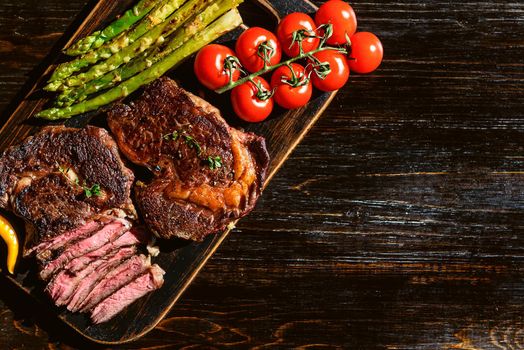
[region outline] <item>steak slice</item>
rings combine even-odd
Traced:
[[[150,267],[147,272],[109,296],[97,305],[93,310],[91,314],[91,318],[94,323],[97,324],[107,321],[123,310],[126,307],[143,296],[159,288],[163,285],[163,275],[166,273],[156,264]]]
[[[108,259],[106,263],[100,266],[94,271],[81,281],[68,303],[67,308],[70,311],[74,312],[78,310],[80,305],[85,299],[96,285],[105,277],[121,265],[123,261],[128,261],[121,258],[111,258],[113,259]],[[123,258],[128,258],[135,261],[141,256],[129,254]],[[144,266],[144,271],[150,264],[148,261],[146,266]],[[147,260],[145,256],[143,260]]]
[[[81,310],[83,312],[89,311],[104,299],[115,292],[122,287],[131,282],[141,275],[151,266],[150,259],[143,255],[138,256],[136,255],[123,263],[107,274],[100,280],[83,300],[81,303],[76,303],[75,305],[69,304],[68,309],[73,312]]]
[[[79,287],[88,277],[92,276],[94,271],[99,271],[100,268],[109,263],[115,264],[131,256],[136,253],[136,247],[125,247],[110,254],[101,259],[95,261],[76,273],[74,273],[68,270],[61,270],[51,281],[45,289],[58,306],[68,304]]]
[[[43,242],[26,251],[25,254],[26,257],[34,253],[41,256],[43,259],[46,257],[51,255],[53,250],[55,250],[71,242],[84,237],[100,228],[100,223],[96,221],[90,221],[86,223],[86,224],[62,234],[54,237],[51,239]]]
[[[232,221],[249,213],[253,208],[261,192],[269,163],[269,158],[263,138],[251,133],[245,133],[228,126],[218,110],[205,101],[178,87],[176,83],[168,78],[160,78],[149,85],[140,97],[128,104],[115,104],[109,112],[108,122],[121,150],[128,159],[137,164],[146,167],[154,173],[154,179],[148,184],[138,183],[135,189],[136,201],[146,223],[153,232],[163,238],[179,237],[184,239],[201,240],[207,235],[223,229]]]
[[[57,258],[45,264],[39,275],[41,279],[46,280],[54,274],[57,270],[62,268],[73,259],[82,256],[99,248],[110,242],[114,241],[126,232],[127,232],[131,225],[129,222],[123,219],[118,219],[108,224],[93,235],[74,244],[69,247]]]
[[[50,248],[39,251],[36,255],[37,260],[41,266],[44,266],[51,261],[57,258],[68,248],[73,245],[93,235],[100,230],[105,226],[110,223],[116,220],[121,220],[116,217],[103,215],[91,221],[97,223],[97,228],[89,231],[81,229],[82,227],[89,226],[89,223],[79,228],[78,233],[81,233],[76,236],[63,242],[58,242]],[[54,238],[58,239],[62,236],[59,235]]]
[[[93,216],[118,207],[125,211],[127,215],[134,216],[135,212],[130,197],[130,189],[135,177],[123,163],[119,155],[116,143],[104,129],[89,126],[82,129],[67,128],[62,126],[44,127],[39,133],[25,139],[21,144],[9,148],[0,155],[0,207],[10,210],[25,220],[28,225],[28,233],[25,246],[26,252],[34,245],[49,241],[58,235],[78,228],[86,224]],[[97,184],[101,190],[95,194],[87,192]]]
[[[146,244],[148,241],[148,237],[145,231],[132,228],[131,230],[125,233],[113,242],[109,242],[103,246],[93,251],[72,260],[63,268],[71,273],[75,273],[83,269],[88,265],[98,259],[102,259],[112,252],[126,246],[130,246],[140,244]]]

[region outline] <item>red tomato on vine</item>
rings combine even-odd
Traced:
[[[259,122],[264,120],[269,116],[273,109],[273,99],[269,84],[262,77],[253,77],[253,81],[249,81],[234,88],[231,93],[231,100],[233,108],[236,114],[242,119],[249,122]]]
[[[369,73],[377,69],[380,64],[381,64],[383,56],[383,47],[378,37],[369,32],[359,32],[350,37],[351,44],[348,62],[350,69],[358,73]]]
[[[206,46],[200,50],[196,56],[194,63],[194,72],[200,82],[209,89],[215,90],[228,84],[230,80],[235,81],[240,77],[240,70],[238,70],[237,60],[233,51],[225,46],[216,44],[212,44]],[[231,67],[227,68],[228,64]]]
[[[267,30],[259,27],[251,27],[242,33],[239,37],[236,43],[235,48],[236,53],[243,67],[250,72],[256,72],[262,69],[266,66],[271,66],[279,63],[282,55],[281,45],[274,34]]]
[[[315,31],[316,27],[315,23],[311,17],[303,13],[297,13],[292,13],[284,17],[279,24],[276,31],[277,36],[282,46],[282,50],[290,57],[294,57],[300,54],[300,43],[304,53],[310,52],[318,47],[320,39],[317,36]]]
[[[341,45],[346,43],[348,38],[354,34],[357,28],[357,19],[354,11],[348,3],[338,0],[329,0],[320,6],[315,16],[315,22],[317,26],[328,24],[332,24],[332,35],[327,39],[327,43],[331,45]]]
[[[276,103],[282,107],[288,109],[294,109],[304,106],[310,99],[312,95],[312,85],[304,67],[296,63],[291,63],[290,66],[281,66],[274,71],[271,78],[271,87],[274,91],[273,97]]]
[[[311,75],[312,84],[318,89],[327,92],[339,89],[345,85],[349,77],[350,71],[346,61],[346,57],[342,54],[333,50],[325,50],[313,54],[314,62],[312,63],[314,71]]]

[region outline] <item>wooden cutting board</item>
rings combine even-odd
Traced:
[[[154,327],[176,303],[184,291],[229,233],[229,230],[219,234],[211,236],[201,243],[174,241],[160,245],[162,252],[154,261],[166,270],[165,283],[161,289],[139,300],[109,322],[99,325],[92,325],[86,315],[69,313],[65,308],[56,308],[44,294],[42,286],[35,277],[29,262],[23,261],[19,263],[16,277],[7,277],[22,291],[35,298],[45,307],[53,308],[58,318],[90,340],[106,344],[116,344],[131,341],[143,335]],[[271,160],[269,175],[266,185],[321,114],[333,98],[335,93],[316,94],[306,107],[292,111],[276,109],[268,120],[259,124],[240,123],[231,110],[227,96],[219,96],[203,89],[196,83],[191,68],[192,58],[168,75],[180,82],[183,87],[203,97],[221,109],[228,122],[233,126],[263,135],[266,139]],[[58,48],[45,59],[42,65],[42,73],[33,81],[28,82],[27,87],[7,121],[0,130],[0,150],[20,142],[27,136],[39,130],[47,122],[31,119],[32,115],[46,104],[52,96],[42,91],[41,88],[54,64],[64,59]],[[247,0],[239,9],[247,26],[261,26],[273,31],[281,16],[296,11],[312,13],[316,10],[315,5],[305,0],[277,0],[270,3],[263,0]],[[83,36],[103,26],[131,6],[133,0],[100,0],[90,9],[86,10],[87,15],[76,31],[63,40],[66,46]],[[65,122],[66,126],[81,127],[90,124],[105,127],[105,117],[103,111],[79,116]],[[241,33],[241,28],[220,39],[229,44]],[[3,212],[15,223],[19,232],[23,232],[23,226],[20,220]]]

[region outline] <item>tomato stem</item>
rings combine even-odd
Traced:
[[[288,68],[289,68],[291,75],[290,79],[285,76],[281,76],[281,82],[288,85],[292,87],[300,87],[308,84],[311,78],[304,73],[303,73],[297,76],[292,66],[289,63]]]
[[[327,40],[333,34],[332,24],[325,24],[318,27],[316,31],[323,29],[325,33],[321,36],[309,34],[309,32],[302,29],[298,30],[293,33],[293,41],[292,46],[295,41],[299,43],[300,52],[297,56],[275,65],[269,66],[269,60],[266,61],[267,50],[260,45],[259,50],[259,54],[264,56],[264,67],[260,70],[234,82],[230,78],[230,82],[225,86],[215,90],[216,93],[221,94],[249,81],[253,82],[253,78],[267,73],[285,65],[289,66],[292,63],[302,59],[307,59],[312,60],[315,73],[323,80],[330,72],[329,62],[321,62],[313,56],[316,53],[326,50],[334,50],[343,54],[347,54],[347,50],[343,48],[337,47],[324,46]],[[303,53],[302,40],[307,37],[316,37],[321,38],[320,43],[318,48],[307,53]],[[263,53],[260,52],[263,49]],[[290,68],[292,72],[294,71]]]
[[[275,52],[275,50],[270,44],[269,46],[269,41],[265,41],[259,45],[257,55],[262,58],[262,59],[264,63],[264,68],[266,68],[270,63],[270,59],[274,56]]]
[[[224,61],[224,65],[223,69],[226,74],[227,74],[229,78],[229,83],[227,84],[231,84],[233,81],[233,77],[234,71],[235,69],[240,71],[241,73],[245,73],[245,71],[243,70],[238,58],[235,56],[227,56]]]
[[[260,101],[264,101],[267,100],[273,96],[274,92],[274,90],[266,90],[262,85],[260,81],[256,81],[253,79],[248,80],[254,85],[257,90],[256,96]]]
[[[307,53],[302,53],[295,57],[283,62],[277,64],[272,66],[268,66],[257,72],[251,74],[245,77],[216,90],[215,91],[216,93],[221,94],[230,90],[242,84],[247,82],[256,77],[272,71],[280,67],[297,61],[303,59],[311,57],[315,53],[327,50],[334,50],[340,52],[338,53],[347,54],[346,50],[342,48],[325,46],[326,47],[320,47]]]

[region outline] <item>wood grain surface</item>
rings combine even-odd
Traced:
[[[118,348],[193,349],[253,348],[350,349],[518,349],[524,347],[524,112],[524,3],[516,1],[464,1],[458,2],[421,0],[372,2],[352,1],[361,29],[373,31],[382,38],[387,56],[382,67],[373,76],[354,76],[274,178],[257,207],[226,240],[165,320],[143,339]],[[5,0],[0,3],[0,110],[9,110],[8,104],[86,4],[87,0]],[[97,348],[78,337],[37,306],[25,301],[0,277],[0,349],[52,349]]]
[[[16,274],[7,279],[18,287],[18,293],[34,299],[87,339],[108,345],[115,345],[135,341],[153,329],[167,314],[230,232],[229,228],[198,242],[178,240],[159,242],[160,254],[152,260],[166,271],[162,288],[141,298],[108,322],[94,325],[86,315],[70,312],[63,308],[54,307],[34,274],[34,261],[19,260]],[[227,95],[219,96],[202,88],[192,74],[192,60],[189,59],[167,75],[180,81],[181,86],[211,102],[219,108],[230,125],[243,128],[264,137],[270,159],[268,174],[264,184],[266,186],[337,93],[316,93],[306,107],[290,111],[275,108],[273,115],[263,123],[246,123],[235,117]],[[13,144],[17,144],[27,136],[38,131],[45,122],[30,117],[47,104],[50,96],[41,90],[53,65],[62,59],[60,41],[42,63],[43,72],[31,82],[23,97],[12,102],[15,109],[0,130],[0,151]],[[272,29],[277,26],[279,15],[299,11],[316,12],[315,4],[302,0],[291,2],[276,0],[271,4],[261,0],[248,0],[238,7],[246,26],[262,25]],[[71,25],[72,33],[67,32],[62,36],[67,46],[78,38],[102,26],[133,5],[133,0],[99,0],[82,15],[80,23]],[[65,122],[65,126],[84,127],[87,123],[108,128],[103,110],[69,119]],[[24,223],[12,215],[6,213],[17,230],[20,240],[24,241]],[[230,44],[241,32],[241,28],[221,37],[220,41]],[[149,181],[149,177],[137,171],[135,180]]]

